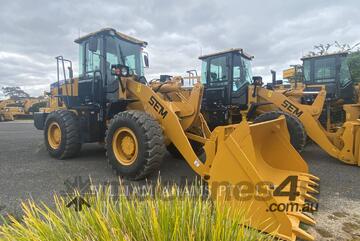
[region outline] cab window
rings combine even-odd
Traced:
[[[136,72],[136,66],[135,55],[127,55],[129,56],[125,56],[125,65],[129,67],[132,71]]]
[[[244,81],[246,83],[251,83],[252,81],[253,74],[252,73],[252,68],[251,61],[250,59],[242,58],[241,59],[243,67]]]
[[[202,61],[202,65],[201,78],[201,82],[204,84],[206,84],[207,68],[207,63],[206,61]]]
[[[239,56],[234,56],[233,63],[233,91],[236,91],[240,89],[242,85],[241,76],[242,78],[241,67],[241,57]]]
[[[321,59],[316,59],[314,62],[314,82],[320,83],[329,82],[334,82],[335,80],[336,67],[335,62],[335,58],[323,58]]]
[[[85,45],[85,53],[86,55],[85,60],[86,60],[85,67],[85,72],[86,74],[90,74],[94,72],[96,70],[100,70],[100,39],[98,39],[98,50],[94,53],[89,50],[89,42],[86,42]]]
[[[340,76],[339,74],[340,80],[340,84],[342,87],[347,85],[351,80],[350,72],[349,69],[348,62],[346,57],[341,57],[340,60]]]
[[[121,63],[119,57],[117,43],[115,39],[116,38],[108,37],[106,39],[106,51],[105,49],[106,55],[105,53],[106,61],[106,70],[107,80],[107,84],[111,85],[112,83],[116,82],[117,78],[111,74],[111,66],[113,65],[117,65]]]
[[[79,69],[78,73],[79,71],[79,75],[81,78],[84,74],[84,46],[85,48],[84,44],[80,44],[79,47]]]
[[[304,60],[303,64],[304,80],[306,82],[311,82],[311,64],[310,60]]]
[[[110,69],[111,65],[116,64],[120,64],[128,66],[131,71],[138,76],[142,76],[144,73],[143,69],[142,56],[142,50],[140,45],[134,44],[129,42],[109,35],[106,39],[106,59],[108,67],[106,68]]]
[[[233,64],[233,91],[235,92],[242,88],[245,85],[251,82],[252,78],[251,67],[251,60],[246,59],[240,55],[234,55]]]
[[[222,56],[220,57],[214,58],[210,60],[209,73],[208,75],[209,81],[210,86],[219,86],[226,85],[228,80],[228,73],[227,58],[226,56]]]

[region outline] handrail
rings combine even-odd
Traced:
[[[64,79],[65,90],[66,94],[66,100],[63,97],[65,96],[61,93],[62,94],[58,96],[58,102],[60,97],[61,98],[63,102],[65,100],[65,103],[68,108],[70,108],[69,93],[68,94],[67,80],[65,68],[65,62],[69,63],[69,70],[70,86],[71,96],[73,96],[73,88],[72,84],[73,82],[73,78],[70,73],[72,73],[72,61],[67,59],[64,59],[63,56],[58,56],[54,58],[57,60],[57,77],[58,89],[59,91],[61,86],[60,83],[60,69],[59,62],[61,61],[62,70]]]

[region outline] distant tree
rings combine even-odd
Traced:
[[[2,89],[1,89],[4,95],[12,99],[16,99],[27,98],[31,96],[19,87],[2,87]]]
[[[325,55],[330,53],[345,52],[350,52],[348,53],[356,52],[360,51],[360,42],[357,43],[352,45],[348,44],[341,44],[337,41],[333,42],[335,43],[331,43],[314,45],[314,51],[309,51],[307,55],[304,56],[310,56],[308,57],[314,56]]]
[[[324,44],[315,45],[314,48],[315,49],[319,51],[317,52],[321,55],[327,54],[329,49],[334,45],[332,44],[328,44],[330,43],[324,45]]]
[[[347,59],[350,72],[351,76],[352,79],[357,82],[360,82],[360,51],[358,51],[350,53]]]
[[[342,52],[351,52],[355,50],[355,48],[359,46],[360,44],[360,42],[355,44],[351,46],[350,44],[341,44],[337,41],[335,41],[335,46]],[[359,48],[358,49],[359,51]]]

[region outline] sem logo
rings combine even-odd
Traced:
[[[303,113],[303,111],[300,111],[300,109],[288,101],[286,100],[280,105],[285,108],[290,112],[297,116],[298,117],[300,117]]]
[[[149,101],[148,103],[153,107],[155,111],[159,113],[162,117],[164,119],[168,113],[168,111],[166,111],[164,107],[159,103],[161,102],[158,102],[154,96],[151,96]]]

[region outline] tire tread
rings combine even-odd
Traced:
[[[105,140],[106,153],[109,163],[117,174],[119,175],[123,174],[119,172],[118,165],[117,161],[110,158],[109,151],[113,147],[108,136],[110,127],[120,120],[125,120],[136,123],[142,130],[144,134],[144,145],[145,149],[143,158],[145,159],[144,165],[141,166],[136,172],[136,173],[130,176],[125,176],[129,179],[134,180],[138,180],[143,179],[152,173],[159,170],[162,162],[165,151],[163,133],[162,129],[157,121],[145,112],[134,110],[130,110],[128,111],[120,112],[112,118],[110,122],[109,127],[106,132],[106,142]]]

